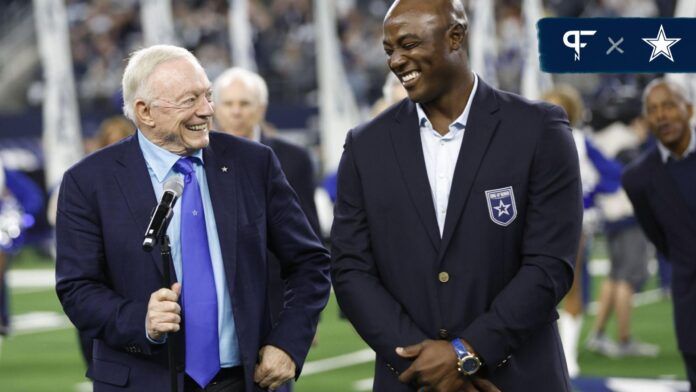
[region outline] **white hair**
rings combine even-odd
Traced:
[[[222,91],[225,88],[235,81],[240,81],[255,92],[259,103],[264,106],[268,106],[268,88],[266,83],[262,77],[256,73],[239,67],[234,67],[229,69],[228,69],[215,79],[213,86],[213,101],[218,101]]]
[[[154,45],[149,47],[134,51],[130,56],[122,78],[123,106],[123,112],[125,116],[135,122],[134,106],[137,99],[142,99],[148,101],[152,99],[150,90],[147,82],[156,67],[161,64],[169,61],[184,58],[196,65],[201,66],[196,57],[190,52],[184,48],[170,45]]]

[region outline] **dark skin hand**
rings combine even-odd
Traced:
[[[450,342],[441,340],[424,340],[423,342],[410,346],[396,349],[397,354],[404,358],[413,359],[411,366],[399,376],[399,381],[403,383],[417,386],[419,391],[438,392],[458,392],[462,391],[469,392],[501,392],[498,388],[489,381],[483,378],[475,376],[464,377],[457,369],[457,358],[454,350]],[[473,352],[470,346],[463,341],[469,350]]]

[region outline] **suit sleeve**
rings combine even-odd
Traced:
[[[58,199],[56,230],[57,250],[56,273],[56,291],[66,313],[74,325],[86,336],[99,338],[111,347],[128,349],[146,354],[154,354],[158,346],[150,344],[146,337],[145,327],[147,308],[147,302],[130,300],[120,296],[110,288],[110,283],[106,266],[100,218],[94,201],[87,197],[71,172],[67,172],[63,178]]]
[[[330,291],[329,270],[330,259],[327,250],[323,247],[302,211],[295,193],[288,183],[275,155],[269,150],[269,163],[267,199],[268,213],[267,217],[269,249],[276,255],[280,262],[282,274],[286,282],[285,295],[285,304],[277,323],[264,343],[273,345],[282,349],[291,356],[297,367],[297,375],[299,375],[315,333],[320,313],[327,303]]]
[[[297,166],[298,170],[297,175],[292,184],[298,195],[301,206],[310,224],[318,237],[322,234],[319,226],[318,215],[314,199],[315,188],[314,177],[314,171],[311,160],[306,151],[302,150],[298,157]]]
[[[555,308],[572,285],[574,260],[578,248],[582,218],[582,193],[577,152],[565,115],[559,108],[554,107],[546,113],[543,123],[544,128],[538,140],[528,180],[528,189],[521,257],[521,264],[517,273],[493,301],[490,310],[473,321],[460,336],[468,341],[488,365],[497,366],[525,342],[527,338],[540,328],[554,321],[558,317]]]
[[[395,347],[418,343],[429,337],[416,325],[398,302],[383,286],[371,251],[372,243],[363,198],[362,185],[352,152],[352,133],[348,133],[338,171],[338,188],[331,239],[332,249],[332,281],[337,299],[342,310],[351,321],[359,334],[376,352],[382,358],[396,370],[400,372],[409,367],[411,363],[395,354]]]
[[[663,254],[669,259],[669,253],[664,233],[663,233],[657,220],[653,214],[645,190],[638,185],[640,179],[636,178],[641,174],[634,172],[635,168],[627,170],[622,178],[622,183],[634,209],[634,213],[641,227],[646,235],[655,246],[659,252]]]

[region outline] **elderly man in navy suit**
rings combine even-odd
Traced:
[[[390,392],[422,390],[451,391],[570,391],[569,379],[556,324],[556,306],[571,286],[581,227],[582,203],[577,153],[565,113],[556,106],[534,102],[494,89],[469,70],[467,54],[467,18],[460,0],[397,0],[385,16],[383,44],[389,66],[407,90],[409,97],[382,113],[377,118],[348,132],[338,175],[338,193],[332,237],[332,280],[339,304],[364,340],[377,352],[373,390]]]
[[[696,325],[696,250],[696,154],[696,133],[690,123],[693,113],[693,106],[685,91],[680,86],[662,79],[656,79],[646,87],[643,97],[643,110],[651,130],[657,141],[656,146],[647,151],[627,168],[622,179],[624,187],[634,207],[635,214],[643,230],[656,247],[672,264],[673,282],[672,286],[674,313],[678,346],[684,359],[692,391],[696,390],[696,335],[693,330]]]
[[[82,332],[94,338],[93,361],[87,373],[94,381],[94,391],[153,391],[166,389],[168,374],[165,343],[175,342],[178,349],[174,366],[184,391],[253,391],[276,388],[299,375],[315,331],[317,319],[329,296],[328,256],[308,222],[272,151],[268,147],[232,136],[209,131],[213,112],[210,83],[197,59],[183,48],[159,44],[133,53],[123,76],[124,112],[138,126],[137,134],[91,155],[66,172],[60,190],[57,221],[57,291],[66,314]],[[176,275],[169,288],[159,288],[163,270],[158,252],[146,255],[140,247],[151,212],[170,178],[179,178],[185,184],[168,230]],[[276,323],[272,324],[266,292],[268,268],[267,247],[277,255],[287,280],[287,290],[293,291]]]

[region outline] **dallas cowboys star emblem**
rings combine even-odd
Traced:
[[[224,166],[222,168],[221,166],[221,170],[224,174],[225,173],[228,171],[228,167]]]
[[[661,55],[674,62],[670,47],[672,46],[681,40],[681,38],[667,38],[665,34],[664,29],[662,25],[660,25],[660,29],[656,38],[642,38],[644,42],[652,46],[653,49],[651,55],[649,62],[651,62],[656,58]]]
[[[502,216],[504,214],[509,215],[508,209],[510,206],[509,204],[505,204],[501,199],[500,202],[498,206],[494,207],[493,208],[497,210],[498,214],[498,217]]]
[[[198,211],[197,210],[193,210],[192,213],[193,216],[197,216],[198,215]]]

